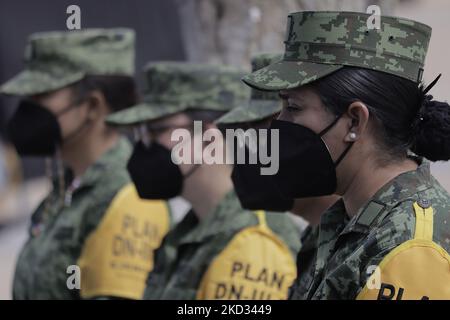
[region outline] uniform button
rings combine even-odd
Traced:
[[[431,206],[431,202],[427,199],[419,199],[418,203],[421,208],[426,209],[430,207]]]

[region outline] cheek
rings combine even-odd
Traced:
[[[327,117],[324,117],[319,113],[312,109],[307,109],[305,110],[292,112],[290,111],[283,110],[278,119],[281,120],[290,122],[307,127],[317,133],[323,130],[326,126]]]
[[[156,138],[156,142],[168,149],[172,152],[173,148],[177,146],[176,154],[189,159],[189,163],[183,163],[179,164],[179,168],[184,176],[190,169],[192,167],[194,142],[193,138],[189,139],[184,138],[179,140],[172,141],[171,136],[172,132],[167,132],[162,134],[161,134]],[[190,143],[190,149],[189,146],[189,141]]]
[[[170,130],[169,132],[165,132],[159,135],[158,136],[156,139],[157,142],[163,146],[170,150],[176,145],[181,142],[174,140],[176,141],[172,141],[172,133]]]
[[[81,109],[77,109],[75,108],[62,115],[57,119],[59,123],[62,133],[63,137],[65,137],[69,135],[79,128],[85,120],[85,117],[83,117],[83,112]]]
[[[69,112],[69,113],[63,115],[58,118],[58,120],[62,133],[63,137],[65,137],[75,130],[76,127],[78,123],[78,117],[74,115],[75,114]]]

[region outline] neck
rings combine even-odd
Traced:
[[[91,133],[87,132],[77,139],[72,141],[68,141],[67,144],[63,144],[61,151],[61,155],[64,162],[73,172],[75,177],[79,177],[107,151],[115,145],[119,139],[119,135],[117,132],[107,128],[105,128],[100,133],[92,132]]]
[[[213,211],[224,197],[233,187],[231,179],[231,167],[223,164],[216,164],[212,165],[202,165],[185,180],[182,196],[184,198],[190,203],[197,217],[202,220]]]
[[[307,220],[310,225],[315,226],[319,224],[322,213],[326,211],[330,207],[340,198],[334,195],[330,196],[316,197],[297,199],[294,202],[294,206],[291,212],[296,215],[300,216],[306,220]]]
[[[364,205],[374,196],[377,191],[394,178],[403,173],[417,169],[417,163],[410,159],[405,159],[403,161],[382,167],[378,166],[372,161],[364,161],[350,183],[342,198],[344,202],[347,213],[350,217],[355,216],[361,208]]]

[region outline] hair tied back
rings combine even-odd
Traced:
[[[443,74],[439,74],[423,91],[423,94],[426,95],[436,84],[442,75]]]
[[[414,139],[411,148],[413,152],[432,161],[437,161],[442,160],[447,162],[450,158],[450,107],[448,103],[434,100],[432,95],[426,94],[437,82],[441,75],[440,75],[421,92],[422,96],[421,106],[414,121],[412,126]]]

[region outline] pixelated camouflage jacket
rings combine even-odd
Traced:
[[[211,214],[200,223],[192,209],[179,224],[168,233],[161,246],[156,252],[155,259],[155,266],[148,278],[144,299],[186,299],[190,300],[195,299],[202,279],[212,261],[227,245],[236,234],[245,228],[259,224],[254,212],[242,209],[236,194],[232,191],[228,193]],[[294,257],[300,248],[299,232],[292,222],[290,216],[280,213],[266,212],[267,223],[270,228],[289,248]]]
[[[433,241],[442,247],[445,251],[450,252],[450,231],[446,222],[450,220],[450,196],[430,173],[429,163],[423,162],[416,171],[411,171],[401,174],[381,188],[372,198],[351,220],[347,214],[342,199],[322,215],[320,224],[304,233],[302,240],[302,248],[297,256],[298,276],[290,290],[289,299],[355,299],[365,285],[370,275],[370,266],[376,266],[396,247],[413,238],[416,219],[412,203],[430,203],[434,211],[434,226]]]
[[[33,214],[29,240],[25,244],[19,256],[16,268],[13,286],[13,299],[80,299],[80,293],[78,289],[69,290],[66,283],[69,276],[66,269],[72,265],[76,265],[85,241],[88,236],[98,225],[111,201],[119,190],[130,181],[126,168],[126,163],[131,153],[131,146],[125,138],[121,138],[115,146],[107,152],[82,175],[79,187],[73,192],[70,205],[64,205],[60,200],[58,186],[55,182],[53,190],[39,206]]]

